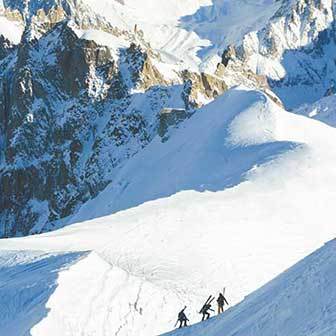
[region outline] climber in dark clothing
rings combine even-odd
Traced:
[[[188,307],[184,307],[184,309],[183,310],[179,312],[178,317],[178,322],[180,322],[179,328],[187,327],[187,321],[188,321],[190,320],[186,317],[185,313],[185,309]]]
[[[209,304],[205,304],[202,309],[201,312],[203,314],[202,319],[202,321],[206,320],[210,318],[210,314],[209,311],[213,311],[214,313],[214,311],[211,307],[211,303],[207,303]]]
[[[220,293],[218,299],[217,298],[218,308],[218,314],[220,314],[224,312],[224,306],[225,304],[229,305],[228,302],[222,293]]]

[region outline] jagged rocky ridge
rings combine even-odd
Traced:
[[[290,109],[295,108],[305,103],[311,103],[332,92],[335,85],[335,75],[336,71],[335,54],[336,49],[335,38],[335,0],[297,0],[295,1],[285,1],[269,22],[263,29],[246,34],[241,42],[235,46],[230,46],[224,51],[223,62],[227,64],[228,68],[234,70],[240,68],[266,78],[269,85],[273,92],[280,97],[286,107]]]
[[[197,108],[210,101],[230,87],[240,84],[263,90],[277,102],[291,108],[304,103],[304,99],[316,100],[333,90],[336,70],[332,55],[335,49],[334,0],[312,0],[282,1],[278,10],[263,29],[246,34],[240,43],[227,46],[214,74],[175,67],[173,79],[163,71],[161,54],[153,49],[140,29],[127,30],[114,26],[102,15],[95,13],[82,2],[70,0],[54,1],[5,1],[0,15],[22,26],[24,32],[18,46],[3,35],[0,36],[0,140],[0,236],[28,235],[51,229],[55,223],[75,213],[84,202],[96,196],[109,184],[113,183],[114,177],[125,162],[143,148],[156,136],[167,142],[171,131],[183,120],[190,117]],[[96,30],[109,34],[122,43],[118,50],[81,36],[85,30]],[[309,95],[303,94],[308,89]]]
[[[0,186],[2,193],[0,205],[1,236],[25,235],[40,232],[45,225],[73,214],[82,203],[95,196],[109,184],[120,166],[150,142],[158,134],[165,140],[168,136],[169,127],[175,126],[184,119],[189,117],[200,104],[197,100],[197,95],[202,94],[210,99],[226,90],[225,82],[209,75],[192,73],[188,71],[178,74],[179,81],[175,83],[166,80],[151,61],[159,59],[145,43],[134,44],[131,33],[124,34],[129,40],[129,46],[122,49],[116,58],[107,47],[78,37],[75,30],[82,28],[73,21],[69,23],[67,19],[55,22],[39,37],[34,36],[36,17],[27,25],[20,44],[7,48],[8,41],[3,39],[4,54],[0,66],[2,74],[0,85],[1,164],[0,169]],[[52,7],[49,11],[61,11]]]

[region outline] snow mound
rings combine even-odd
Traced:
[[[305,259],[271,282],[247,297],[242,303],[226,312],[222,316],[180,331],[167,334],[173,336],[204,336],[219,336],[223,335],[232,336],[259,336],[280,335],[293,336],[300,335],[311,336],[316,335],[331,336],[335,334],[336,316],[335,304],[336,298],[336,292],[334,284],[336,280],[336,275],[334,271],[336,266],[336,241],[332,241]]]
[[[154,319],[160,319],[160,310],[166,309],[164,303],[171,301],[166,313],[173,313],[171,308],[178,303],[178,297],[171,292],[160,289],[148,281],[133,276],[124,270],[111,265],[94,253],[90,253],[87,257],[80,260],[68,270],[60,272],[57,281],[58,286],[46,305],[49,311],[48,316],[32,328],[31,332],[32,336],[41,336],[48,335],[53,336],[68,335],[132,335],[135,330],[139,330],[140,335],[152,335]]]
[[[276,139],[276,128],[277,124],[276,115],[276,108],[272,107],[269,101],[266,97],[262,96],[259,100],[257,99],[247,108],[241,113],[234,117],[228,126],[228,137],[227,142],[233,145],[242,146],[255,145],[275,141]]]
[[[326,129],[322,125],[312,123],[309,119],[286,112],[272,101],[263,93],[239,87],[229,91],[199,111],[189,120],[182,124],[181,129],[170,137],[168,143],[162,143],[159,137],[131,160],[126,165],[115,178],[115,182],[104,191],[95,199],[84,205],[80,210],[70,221],[74,223],[105,215],[139,205],[147,201],[170,196],[183,190],[210,191],[218,191],[233,187],[246,180],[248,175],[255,172],[276,156],[282,159],[284,165],[288,164],[291,154],[294,150],[298,158],[308,157],[314,146],[314,141],[318,143],[323,142],[330,143],[335,131]],[[323,135],[332,132],[331,139]]]

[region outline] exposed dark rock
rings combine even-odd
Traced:
[[[176,127],[182,122],[191,116],[192,114],[184,109],[174,109],[166,108],[161,111],[159,118],[158,133],[164,143],[166,141],[168,140],[168,132],[170,128],[175,127]]]
[[[226,67],[228,65],[229,61],[235,58],[236,56],[236,51],[234,46],[231,45],[227,47],[223,53],[222,58],[222,64]]]
[[[0,200],[0,236],[26,235],[40,232],[44,225],[71,215],[87,200],[98,195],[107,185],[111,183],[116,172],[127,160],[148,144],[157,133],[160,111],[165,108],[170,95],[177,90],[180,94],[182,103],[183,87],[170,87],[151,61],[152,51],[134,44],[122,51],[119,59],[115,60],[108,48],[91,41],[79,39],[66,22],[60,22],[40,38],[32,39],[25,34],[18,48],[11,50],[0,65],[0,70],[3,75],[0,79],[0,128],[3,136],[0,142],[0,186],[2,196]],[[205,94],[212,95],[209,80],[204,76],[197,79]],[[141,94],[148,103],[143,108],[135,109],[131,102]],[[188,105],[191,98],[186,96],[186,110],[192,107]],[[131,93],[133,88],[142,91],[136,94]]]

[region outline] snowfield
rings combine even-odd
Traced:
[[[223,335],[234,336],[253,336],[284,335],[288,336],[309,335],[331,336],[335,334],[336,313],[335,306],[336,295],[334,285],[335,281],[336,253],[336,241],[334,240],[290,269],[262,288],[249,296],[243,302],[220,317],[187,329],[169,334],[173,336],[185,336],[189,335],[196,336],[219,336]]]
[[[69,222],[74,224],[54,232],[41,235],[0,241],[0,299],[0,334],[9,335],[55,336],[66,335],[73,336],[96,335],[141,336],[158,335],[173,329],[178,311],[187,304],[190,321],[197,322],[200,318],[198,311],[209,294],[216,294],[226,285],[229,302],[235,304],[335,236],[334,213],[334,201],[336,197],[336,130],[321,122],[283,110],[263,93],[238,87],[229,91],[212,103],[201,109],[177,129],[171,131],[169,140],[163,143],[157,138],[128,162],[115,178],[120,188],[109,188],[87,204]],[[233,335],[236,327],[239,335],[268,335],[269,326],[283,298],[287,308],[291,299],[306,289],[301,286],[307,278],[295,269],[250,298],[222,319],[210,322],[214,335],[218,336],[222,326]],[[323,249],[318,263],[313,262],[307,280],[307,289],[319,288],[324,299],[330,287],[319,285],[314,268],[330,272],[333,264],[323,263]],[[291,321],[291,313],[285,309],[279,317],[279,335],[292,335],[280,329],[283,321]],[[253,317],[264,313],[254,334],[244,333],[253,321]],[[303,317],[320,317],[313,310],[311,314],[296,301],[293,309],[302,309]],[[303,335],[330,335],[316,332],[306,323]],[[330,323],[329,300],[323,315]],[[274,290],[275,302],[267,294]],[[326,256],[333,252],[330,244]],[[205,335],[197,326],[195,332]]]

